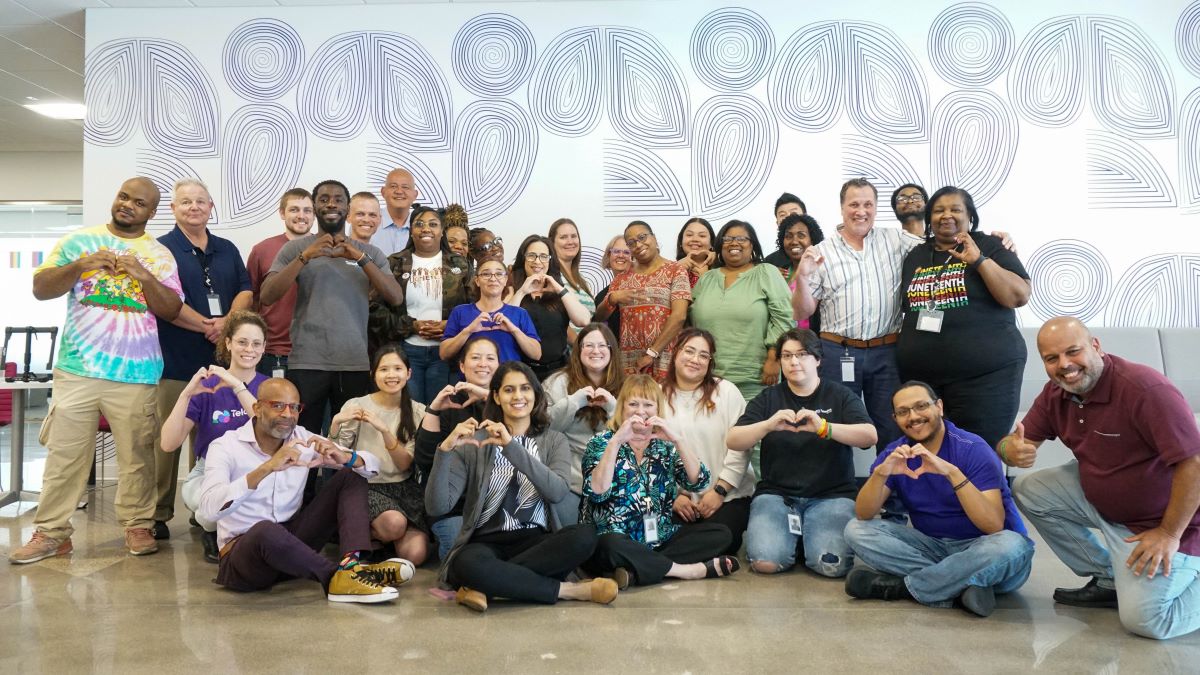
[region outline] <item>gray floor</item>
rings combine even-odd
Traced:
[[[418,672],[587,672],[645,671],[678,673],[809,672],[1118,672],[1149,673],[1197,672],[1200,661],[1200,633],[1162,643],[1134,637],[1122,630],[1114,610],[1078,610],[1052,604],[1052,587],[1077,581],[1041,546],[1031,581],[1018,593],[1002,598],[995,615],[982,620],[959,610],[932,610],[907,602],[854,601],[844,595],[841,583],[798,571],[767,578],[740,572],[730,579],[674,583],[624,592],[611,607],[570,602],[548,607],[496,604],[481,616],[429,594],[435,572],[423,568],[390,606],[335,605],[326,601],[315,583],[289,581],[264,594],[236,594],[213,585],[215,567],[201,560],[199,543],[182,516],[172,524],[173,537],[157,555],[137,559],[126,554],[112,507],[113,487],[99,489],[75,519],[74,555],[24,566],[0,566],[0,672],[107,673],[174,672],[326,672],[341,667]],[[31,533],[33,513],[0,512],[0,552],[22,542]]]

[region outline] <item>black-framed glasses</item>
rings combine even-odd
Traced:
[[[930,401],[922,401],[910,407],[903,407],[894,410],[894,417],[899,418],[905,418],[914,412],[918,413],[922,413],[930,409],[935,404]]]
[[[497,237],[488,242],[476,245],[473,249],[477,252],[484,253],[490,252],[493,248],[503,248],[503,241],[501,237]]]
[[[631,238],[625,238],[625,243],[631,248],[638,244],[646,242],[650,238],[655,235],[651,232],[646,232]]]
[[[291,403],[275,400],[261,400],[260,402],[268,406],[273,411],[277,413],[282,413],[289,410],[297,414],[301,413],[305,407],[302,402]]]
[[[752,240],[747,236],[742,235],[738,235],[732,236],[726,235],[721,238],[723,243],[727,244],[736,243],[745,244],[750,242]]]
[[[481,272],[476,274],[477,277],[487,280],[501,280],[508,276],[506,271],[493,271],[491,272]]]
[[[814,355],[810,352],[802,350],[795,352],[782,352],[779,357],[780,361],[794,359],[799,360],[807,356],[812,356]]]
[[[918,193],[919,194],[905,195],[897,197],[897,204],[902,204],[924,202],[926,197]]]
[[[525,260],[529,262],[549,262],[551,258],[550,254],[546,253],[531,253],[533,252],[525,254]]]

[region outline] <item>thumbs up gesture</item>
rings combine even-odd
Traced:
[[[1037,445],[1029,441],[1025,437],[1023,423],[1018,423],[1014,432],[1000,441],[998,445],[1002,459],[1010,466],[1021,468],[1031,468],[1036,460]]]

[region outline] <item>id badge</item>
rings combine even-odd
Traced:
[[[789,533],[796,535],[802,535],[802,518],[800,514],[794,513],[788,513],[788,525]]]
[[[647,544],[657,544],[659,540],[657,529],[657,516],[654,514],[648,514],[643,518],[645,538]]]
[[[843,382],[855,382],[855,361],[853,356],[846,355],[840,358],[841,366],[841,377]]]
[[[285,369],[280,367],[275,367],[277,368],[272,369],[272,378],[285,378]]]
[[[221,302],[218,295],[210,292],[207,296],[209,312],[212,317],[218,317],[224,314],[221,307]]]
[[[935,333],[940,333],[944,315],[944,311],[935,309],[920,309],[918,315],[916,329],[920,331]]]

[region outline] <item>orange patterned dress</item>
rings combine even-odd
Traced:
[[[620,345],[623,370],[627,374],[635,374],[637,361],[664,330],[671,312],[671,302],[678,300],[691,301],[691,287],[686,270],[678,263],[668,261],[652,273],[639,275],[632,269],[616,277],[611,284],[610,293],[621,290],[641,291],[645,297],[638,304],[625,304],[620,307]],[[673,346],[673,342],[660,352],[653,366],[652,376],[659,381],[665,377]]]

